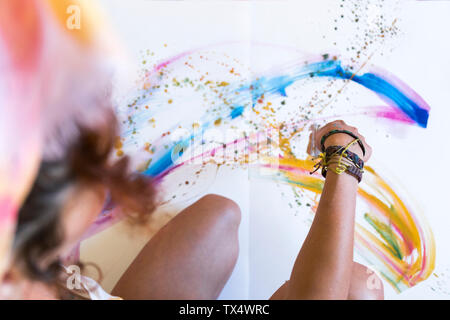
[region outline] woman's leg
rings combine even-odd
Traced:
[[[348,300],[384,300],[384,291],[383,284],[380,278],[370,269],[358,263],[354,263],[353,266],[352,280],[351,280],[349,292],[348,296]]]
[[[175,217],[154,236],[141,251],[113,289],[112,294],[127,299],[216,299],[219,295],[233,271],[238,255],[238,229],[240,222],[240,209],[232,200],[216,195],[207,195],[181,212]]]
[[[358,263],[354,262],[353,267],[350,285],[349,293],[347,299],[350,300],[384,300],[384,295],[383,284],[381,280],[373,271],[362,265]],[[282,300],[286,299],[288,291],[289,281],[287,281],[269,298],[272,300]]]

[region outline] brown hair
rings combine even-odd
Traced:
[[[129,159],[126,155],[112,163],[111,156],[114,147],[114,143],[118,135],[117,122],[112,112],[108,116],[107,124],[94,129],[78,126],[79,132],[78,138],[67,147],[63,157],[56,160],[42,161],[37,177],[32,188],[19,212],[18,223],[14,241],[14,249],[15,265],[19,267],[22,273],[31,279],[54,284],[60,274],[61,270],[59,261],[54,261],[48,265],[42,267],[41,262],[44,257],[59,247],[64,239],[63,229],[61,223],[61,211],[68,198],[67,188],[77,183],[86,183],[90,185],[101,184],[109,190],[110,201],[119,206],[135,220],[143,223],[155,207],[155,192],[151,179],[135,172],[129,173]]]

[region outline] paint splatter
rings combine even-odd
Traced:
[[[371,67],[375,71],[355,72],[353,68],[331,55],[319,55],[306,61],[302,59],[278,66],[249,79],[249,69],[230,56],[193,51],[179,54],[155,65],[155,69],[145,75],[141,89],[126,110],[121,149],[146,165],[143,174],[153,176],[162,186],[168,181],[180,188],[194,185],[202,170],[211,165],[219,167],[229,165],[242,168],[250,166],[253,178],[264,178],[290,184],[298,197],[292,207],[304,204],[312,213],[316,209],[323,183],[322,177],[308,174],[313,163],[302,156],[298,142],[304,140],[310,124],[325,120],[332,115],[322,115],[323,111],[332,108],[333,99],[328,96],[341,96],[346,87],[353,85],[373,93],[375,99],[379,98],[385,104],[374,107],[364,107],[351,113],[377,118],[380,117],[410,125],[417,125],[426,129],[430,107],[417,93],[390,73]],[[434,268],[435,249],[433,236],[425,221],[419,218],[418,211],[410,206],[369,166],[359,192],[359,202],[365,205],[366,211],[358,213],[356,240],[356,249],[398,291],[411,287],[428,277]],[[308,85],[316,87],[324,86],[324,99],[313,93],[309,101],[298,107],[296,113],[291,113],[297,98]],[[195,171],[188,179],[189,184],[181,183],[175,184],[174,174],[183,168],[188,170],[194,163]],[[197,110],[187,110],[183,114],[183,108],[198,101],[201,105],[197,115],[185,121],[184,116],[188,117]],[[224,135],[219,138],[208,134],[218,129],[232,131],[236,134],[230,138]],[[179,113],[180,117],[175,117],[164,126],[160,124],[168,118],[160,115]],[[233,69],[233,73],[214,71],[210,64],[222,65],[222,70]],[[178,198],[175,193],[166,195],[167,202]],[[155,128],[149,129],[149,118]],[[189,101],[189,103],[177,104],[177,101]],[[153,151],[149,155],[149,140]],[[254,173],[264,170],[264,175]],[[184,133],[174,137],[180,130]],[[166,103],[171,98],[173,103]]]

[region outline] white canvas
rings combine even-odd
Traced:
[[[398,294],[388,283],[384,283],[386,299],[447,299],[450,286],[450,239],[447,231],[450,221],[446,214],[447,181],[450,174],[446,168],[446,160],[450,155],[447,145],[447,126],[445,122],[450,114],[447,103],[450,99],[449,82],[450,63],[445,58],[450,46],[444,35],[449,28],[450,1],[402,1],[384,5],[379,10],[376,5],[382,1],[354,1],[356,11],[366,13],[366,22],[384,13],[386,22],[394,21],[398,31],[371,47],[356,64],[363,65],[361,72],[372,66],[379,67],[390,72],[413,88],[431,107],[427,128],[361,115],[350,115],[363,107],[378,106],[382,102],[376,95],[356,84],[349,84],[343,94],[334,99],[334,94],[342,83],[338,82],[328,89],[333,93],[332,107],[324,111],[324,118],[344,114],[340,118],[359,128],[374,149],[374,154],[369,164],[386,177],[413,202],[430,226],[436,242],[436,269],[428,279]],[[347,18],[349,1],[134,1],[100,0],[129,58],[129,65],[123,65],[115,79],[118,111],[126,114],[126,102],[132,97],[142,69],[143,60],[152,65],[188,51],[192,51],[240,66],[241,77],[250,79],[260,74],[275,73],[296,59],[326,54],[335,55],[347,61],[356,56],[355,50],[349,50],[365,26]],[[228,196],[241,206],[243,218],[239,233],[241,248],[238,263],[220,298],[229,299],[266,299],[288,279],[296,256],[307,233],[312,214],[309,207],[296,207],[291,186],[263,179],[249,179],[248,170],[235,168],[220,168],[217,174],[209,173],[203,184],[183,199],[158,211],[171,212],[162,221],[167,222],[176,212],[202,194],[213,192]],[[133,257],[150,237],[148,233],[131,237],[127,235],[125,223],[121,223],[83,242],[81,253],[83,260],[96,262],[104,271],[104,287],[111,289]],[[158,128],[169,128],[179,120],[187,123],[197,120],[204,110],[197,98],[178,100],[176,94],[172,102],[165,107],[158,123]],[[296,102],[308,101],[315,91],[322,91],[328,81],[305,84],[303,95],[287,106],[294,108]],[[100,245],[115,247],[115,258],[97,255]],[[150,127],[136,139],[152,139],[161,133]],[[222,72],[224,65],[205,64],[212,74]],[[177,186],[167,186],[169,193],[177,193]],[[122,250],[127,257],[123,259],[117,250]],[[189,62],[189,54],[179,59]],[[364,259],[357,254],[356,259],[364,263]],[[288,97],[296,94],[291,87]],[[341,10],[346,16],[341,19]]]

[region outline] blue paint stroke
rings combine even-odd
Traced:
[[[350,71],[343,68],[340,61],[336,60],[326,60],[295,67],[291,70],[286,70],[285,75],[269,76],[262,76],[246,85],[242,85],[237,87],[231,87],[231,90],[226,90],[230,93],[232,108],[224,108],[223,118],[232,120],[242,115],[246,107],[251,105],[254,106],[260,97],[273,95],[286,96],[286,89],[299,80],[308,78],[321,77],[349,80],[359,84],[372,91],[389,104],[402,112],[410,119],[421,127],[426,128],[429,115],[428,107],[425,103],[423,107],[410,98],[413,92],[410,88],[406,87],[401,88],[390,83],[387,79],[373,73],[366,73],[362,75],[357,75]],[[215,119],[211,119],[205,118],[201,130],[197,133],[193,134],[188,138],[174,144],[156,161],[143,173],[154,177],[161,174],[172,167],[183,152],[178,150],[185,150],[180,145],[184,146],[193,138],[203,134],[206,129],[211,126]],[[248,93],[248,95],[236,95],[236,93]]]

